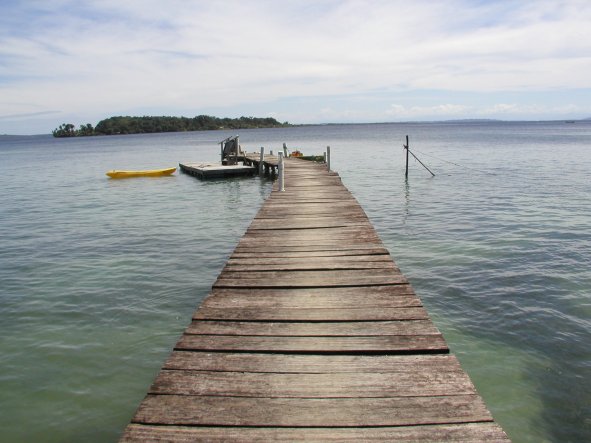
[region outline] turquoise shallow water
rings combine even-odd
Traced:
[[[109,180],[105,170],[166,167],[184,161],[218,160],[219,141],[232,134],[223,131],[53,140],[50,136],[0,137],[0,238],[0,401],[2,441],[116,441],[175,342],[269,191],[271,182],[257,178],[203,181],[184,175],[153,179]],[[321,153],[331,144],[333,167],[364,207],[387,247],[411,282],[498,421],[516,442],[591,441],[591,351],[591,199],[591,124],[550,123],[481,123],[338,125],[240,131],[241,144],[250,150],[278,149],[284,142],[307,153]],[[409,180],[405,182],[402,143],[407,133],[416,154],[437,174],[433,178],[412,160]]]

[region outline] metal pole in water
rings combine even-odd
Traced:
[[[261,178],[264,174],[264,147],[261,147],[260,150],[259,172],[259,176],[261,176]]]
[[[284,163],[283,154],[284,153],[280,152],[278,153],[279,159],[278,165],[279,181],[279,191],[281,192],[285,191],[284,174]]]
[[[331,160],[330,155],[330,146],[327,146],[326,156],[327,170],[329,171],[331,170],[331,166],[330,164]]]
[[[408,134],[406,137],[406,145],[404,145],[404,146],[406,153],[406,164],[405,173],[405,177],[408,178],[408,170],[409,152],[409,143]]]

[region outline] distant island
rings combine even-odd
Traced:
[[[89,123],[81,126],[77,129],[72,123],[64,123],[52,131],[53,137],[66,137],[133,134],[213,130],[226,129],[271,128],[292,126],[287,122],[281,123],[272,117],[262,118],[251,117],[229,118],[221,118],[205,115],[201,115],[193,118],[164,116],[145,116],[141,117],[123,116],[116,116],[102,120],[94,127]]]

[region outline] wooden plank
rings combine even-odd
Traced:
[[[356,218],[351,217],[347,218],[337,217],[331,219],[325,218],[290,218],[289,220],[281,219],[256,219],[252,222],[247,231],[249,233],[256,230],[268,231],[281,230],[298,230],[309,229],[332,228],[342,228],[356,226],[367,226],[367,221],[360,217]]]
[[[210,396],[160,395],[148,395],[141,404],[132,421],[136,423],[206,426],[272,426],[307,427],[396,426],[430,424],[443,424],[493,421],[480,397],[476,395],[468,395],[428,397],[311,399],[289,398],[250,398]]]
[[[394,286],[319,288],[284,289],[234,289],[216,288],[202,301],[202,307],[215,308],[241,308],[245,309],[258,308],[302,309],[302,307],[309,309],[341,309],[394,308],[417,307],[422,306],[421,301],[414,294],[411,285],[392,285]]]
[[[264,272],[275,271],[310,271],[345,270],[358,270],[385,269],[400,272],[392,261],[354,261],[350,260],[346,262],[342,261],[337,261],[333,262],[317,260],[310,258],[304,261],[301,260],[293,262],[289,262],[283,259],[277,260],[273,263],[267,262],[268,263],[260,262],[255,264],[229,263],[224,267],[224,272],[260,272],[263,268]]]
[[[303,245],[301,244],[290,247],[283,245],[277,246],[255,243],[248,246],[238,245],[232,254],[232,258],[245,257],[304,257],[325,256],[329,257],[367,255],[389,255],[389,252],[381,245],[369,244],[349,245],[345,246],[341,244],[333,245]]]
[[[290,337],[256,336],[197,335],[188,335],[184,334],[176,344],[175,349],[181,350],[226,351],[276,352],[331,354],[385,354],[408,353],[435,353],[450,352],[441,335],[407,336],[328,337]]]
[[[358,270],[288,271],[276,271],[244,273],[227,271],[222,271],[213,287],[271,288],[326,287],[353,286],[371,286],[404,284],[408,283],[405,277],[399,272],[393,270],[371,269]]]
[[[295,209],[305,211],[326,211],[327,209],[339,211],[354,210],[363,211],[358,202],[353,198],[344,200],[342,199],[336,200],[331,203],[327,203],[326,201],[318,202],[314,202],[313,199],[309,202],[303,201],[294,201],[282,198],[278,196],[273,196],[274,200],[267,199],[265,203],[258,212],[263,211],[271,212],[277,210],[288,210]]]
[[[350,241],[349,236],[355,235],[359,238],[367,238],[373,241],[379,241],[376,232],[372,229],[359,225],[361,226],[321,227],[306,230],[298,229],[283,229],[278,232],[275,230],[248,230],[245,234],[242,240],[247,240],[252,238],[257,240],[264,239],[271,241],[284,242],[285,240],[298,239],[299,241],[314,242],[318,240],[327,240],[334,239]]]
[[[317,277],[329,280],[331,279],[364,280],[374,277],[389,277],[393,276],[398,279],[403,276],[396,266],[388,268],[367,269],[325,270],[308,270],[298,271],[290,270],[286,271],[264,270],[252,271],[245,274],[239,272],[223,269],[219,278],[228,279],[236,278],[256,280],[274,278],[280,278],[288,280],[307,279],[314,279]]]
[[[462,370],[456,356],[448,354],[406,355],[324,355],[302,354],[214,352],[198,351],[177,351],[172,352],[162,369],[177,370],[199,370],[203,371],[295,373],[367,373],[410,372],[429,369],[433,371],[445,372]]]
[[[369,237],[362,236],[347,238],[347,235],[341,235],[343,236],[327,238],[322,236],[314,239],[314,248],[340,248],[347,249],[352,245],[367,247],[368,246],[381,247],[382,243],[378,238],[373,236]],[[274,251],[285,251],[302,250],[308,250],[312,248],[303,246],[305,240],[301,237],[290,236],[281,240],[281,247],[276,247]],[[269,244],[265,245],[261,243],[267,239],[248,236],[244,236],[238,243],[238,248],[244,249],[251,248],[254,250],[264,250],[269,248]],[[346,247],[342,246],[345,240],[349,243]]]
[[[475,389],[468,377],[462,370],[442,372],[422,369],[411,372],[365,373],[360,374],[342,373],[319,374],[266,373],[172,370],[162,370],[147,393],[151,394],[215,396],[282,398],[375,398],[443,396],[476,394]]]
[[[253,308],[247,309],[239,307],[235,308],[216,308],[202,307],[193,314],[193,319],[198,320],[204,319],[209,320],[239,320],[262,321],[367,321],[394,320],[415,320],[430,319],[425,309],[421,307],[395,308],[329,308],[325,309],[309,308]]]
[[[206,426],[192,427],[170,426],[156,426],[137,424],[130,425],[126,430],[121,441],[125,443],[138,442],[142,443],[204,441],[212,442],[245,441],[274,441],[291,442],[295,441],[314,442],[349,442],[372,441],[394,441],[400,443],[441,442],[448,441],[468,443],[506,443],[510,441],[502,429],[496,423],[480,423],[387,427],[339,428],[232,427],[212,427]]]
[[[268,231],[251,231],[246,233],[238,243],[238,247],[243,248],[267,248],[273,243],[282,245],[274,247],[276,252],[285,251],[289,251],[296,247],[301,247],[306,251],[305,243],[312,244],[316,247],[324,247],[325,249],[340,248],[344,248],[344,244],[360,246],[379,247],[383,246],[377,234],[369,232],[355,231],[348,231],[343,228],[334,228],[334,232],[313,232],[321,229],[316,229],[305,232],[298,230]]]
[[[391,266],[395,266],[389,255],[367,255],[345,256],[312,257],[308,256],[304,257],[262,257],[255,255],[247,258],[232,256],[227,261],[227,266],[238,265],[256,265],[264,267],[270,265],[285,264],[306,264],[311,262],[324,265],[341,264],[348,265],[361,263],[363,265],[367,263],[385,263]]]
[[[353,204],[339,208],[339,214],[335,214],[335,207],[324,205],[310,208],[309,205],[291,205],[277,206],[270,208],[263,206],[255,216],[255,220],[266,219],[282,219],[290,217],[305,218],[343,218],[341,214],[345,211],[353,217],[364,218],[368,218],[365,213],[357,204]]]
[[[425,320],[395,321],[351,322],[314,322],[310,323],[296,322],[261,322],[251,321],[247,322],[235,321],[211,321],[202,320],[193,321],[185,331],[186,334],[257,336],[323,336],[327,337],[336,336],[379,336],[402,335],[441,335],[438,330],[431,321]]]

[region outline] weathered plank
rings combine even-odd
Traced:
[[[247,233],[251,233],[251,231],[260,230],[266,231],[273,230],[277,230],[282,231],[290,229],[295,230],[329,228],[342,228],[354,226],[367,226],[367,220],[361,217],[352,217],[344,218],[344,217],[328,219],[324,218],[292,218],[288,220],[282,219],[255,219],[249,227]]]
[[[142,403],[132,421],[136,423],[208,426],[271,426],[304,427],[399,426],[410,425],[464,423],[493,421],[479,395],[467,395],[424,397],[311,399],[291,398],[261,398],[208,396],[161,395],[148,395]]]
[[[393,282],[388,284],[397,284],[408,283],[397,267],[370,269],[342,269],[331,270],[327,269],[315,270],[288,270],[284,271],[268,270],[260,270],[244,273],[230,270],[225,267],[220,274],[219,279],[226,279],[257,280],[280,279],[286,281],[303,280],[301,281],[313,280],[358,281],[358,286],[362,286],[367,285],[367,282],[373,278],[379,279],[381,283],[383,278],[390,278]],[[324,286],[319,284],[317,287]]]
[[[185,334],[255,336],[323,336],[327,337],[338,336],[378,336],[401,335],[439,335],[440,333],[431,321],[425,320],[395,321],[349,322],[298,322],[214,321],[201,320],[193,321],[185,331]]]
[[[415,307],[423,306],[421,302],[415,295],[411,285],[394,285],[390,286],[378,286],[323,288],[273,289],[215,289],[202,302],[202,307],[219,308],[284,308],[300,309],[304,306],[308,309],[331,309],[336,307],[340,309]]]
[[[282,245],[278,247],[274,247],[258,242],[248,246],[238,245],[232,254],[232,258],[237,257],[305,257],[324,256],[329,257],[367,255],[389,255],[388,251],[380,245],[371,244],[345,245],[339,244],[327,246],[328,245],[305,245],[299,244],[289,247]]]
[[[392,270],[370,269],[362,270],[346,270],[336,271],[332,270],[320,271],[276,271],[244,273],[227,271],[222,271],[215,283],[214,288],[228,287],[249,288],[286,288],[319,287],[362,286],[395,285],[408,283],[405,277],[399,272]]]
[[[476,393],[475,388],[463,370],[442,372],[422,369],[411,372],[365,373],[356,374],[346,373],[316,374],[265,373],[174,370],[162,370],[149,390],[149,394],[215,396],[280,398],[376,398],[468,395]]]
[[[367,214],[358,206],[353,205],[341,208],[336,208],[329,205],[324,205],[320,208],[312,209],[308,207],[300,205],[289,205],[291,206],[278,207],[261,209],[256,215],[251,223],[260,222],[272,222],[277,223],[299,221],[303,222],[312,220],[325,221],[334,221],[339,220],[344,222],[357,221],[363,221],[368,222]]]
[[[441,372],[455,371],[462,370],[456,357],[450,354],[404,355],[325,355],[303,354],[210,352],[200,351],[173,351],[162,369],[177,370],[188,370],[236,372],[308,373],[367,373],[410,372],[429,369]]]
[[[376,238],[368,236],[349,237],[345,235],[338,237],[335,236],[330,238],[322,237],[313,239],[314,246],[316,250],[321,249],[349,249],[353,244],[361,247],[382,246],[381,242]],[[266,250],[269,246],[262,243],[269,242],[269,238],[249,236],[241,239],[238,244],[238,248],[243,249],[261,250]],[[276,251],[286,251],[309,250],[309,248],[301,245],[305,242],[305,238],[301,237],[289,236],[291,237],[281,239],[282,246],[277,248]],[[342,245],[346,240],[347,246]]]
[[[334,262],[335,263],[318,261],[311,259],[307,261],[291,262],[286,262],[278,260],[274,263],[242,264],[243,263],[228,263],[224,268],[224,272],[260,272],[262,268],[266,271],[316,271],[339,270],[358,270],[381,269],[389,269],[395,271],[400,271],[392,262],[382,261],[373,261],[362,262],[364,261]]]
[[[331,354],[385,354],[408,353],[435,353],[450,352],[441,335],[380,336],[312,337],[253,336],[211,335],[194,335],[184,334],[176,344],[175,349],[184,350],[272,352]]]
[[[225,271],[248,272],[265,272],[275,270],[291,270],[295,271],[299,270],[303,271],[308,270],[341,270],[364,269],[389,269],[400,273],[399,268],[390,260],[385,259],[384,256],[375,256],[374,260],[370,258],[366,259],[353,257],[347,257],[340,259],[336,259],[318,257],[296,258],[259,258],[255,261],[251,261],[238,258],[233,258],[229,260],[224,268]]]
[[[307,230],[298,229],[258,230],[251,230],[247,231],[241,241],[253,239],[257,241],[265,240],[266,241],[282,241],[296,239],[301,242],[304,241],[309,242],[333,240],[349,240],[349,236],[356,236],[358,240],[367,239],[371,241],[379,241],[376,232],[362,225],[360,226],[332,227],[326,228],[321,227]]]
[[[273,441],[294,442],[292,441],[319,442],[393,441],[401,443],[441,442],[486,443],[506,443],[510,441],[502,429],[495,423],[463,423],[457,424],[385,427],[341,428],[232,427],[210,427],[206,426],[194,427],[168,426],[157,426],[133,424],[127,428],[121,442],[133,442],[140,441],[146,443],[204,441],[213,442],[244,441],[258,441],[262,442]]]
[[[231,308],[211,308],[203,306],[193,314],[193,319],[226,320],[273,321],[367,321],[394,320],[417,320],[430,319],[424,307],[385,308],[381,307],[377,308],[328,308],[324,309],[310,308],[243,308],[239,307]]]
[[[391,267],[395,267],[394,263],[388,255],[366,255],[317,257],[313,256],[299,257],[263,257],[255,255],[248,257],[242,257],[233,255],[226,262],[227,266],[240,265],[255,265],[262,266],[258,269],[266,269],[265,266],[283,264],[306,264],[312,262],[316,265],[321,265],[329,266],[339,264],[349,265],[354,264],[360,264],[362,265],[376,263],[386,263]]]

